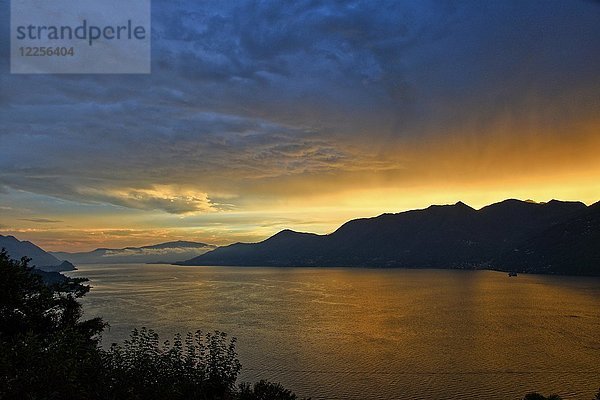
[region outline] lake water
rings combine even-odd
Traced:
[[[104,336],[104,344],[125,339],[132,328],[145,326],[156,329],[164,340],[176,332],[220,330],[237,337],[243,380],[254,381],[263,378],[280,382],[298,394],[316,399],[519,399],[528,391],[555,392],[567,399],[591,400],[600,386],[600,279],[522,275],[512,279],[500,272],[444,270],[190,267],[131,264],[127,265],[84,265],[70,275],[90,278],[93,289],[84,300],[86,316],[103,316],[112,326]]]

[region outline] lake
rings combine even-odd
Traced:
[[[263,379],[280,382],[300,395],[320,399],[519,399],[529,391],[560,394],[563,398],[591,400],[600,386],[600,278],[590,278],[526,275],[510,278],[504,273],[489,271],[319,268],[274,268],[186,267],[167,265],[122,264],[118,265],[84,265],[68,275],[90,278],[93,288],[83,301],[87,317],[102,316],[112,327],[104,335],[104,344],[124,340],[132,328],[145,326],[157,330],[163,339],[171,339],[174,332],[222,330],[238,338],[238,352],[243,365],[241,379],[248,381]]]

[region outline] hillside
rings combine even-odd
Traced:
[[[394,214],[384,214],[377,217],[353,220],[344,224],[333,233],[326,235],[318,235],[285,230],[259,243],[238,243],[220,248],[182,263],[182,265],[296,266],[351,266],[429,268],[489,268],[508,269],[508,254],[514,255],[516,249],[530,243],[542,252],[548,251],[544,244],[561,224],[583,224],[575,223],[592,209],[579,202],[565,202],[554,200],[547,203],[535,203],[510,199],[476,210],[461,202],[451,205],[436,206]],[[583,270],[573,267],[549,268],[543,267],[541,262],[520,263],[519,258],[511,259],[510,268],[551,273],[600,274],[600,266],[593,262],[594,254],[586,254],[586,258],[591,264]],[[567,259],[578,248],[566,241],[560,253]],[[591,241],[596,239],[592,234]]]
[[[524,271],[547,272],[566,274],[587,275],[600,275],[600,203],[595,203],[584,213],[565,222],[557,224],[525,241],[510,252],[503,254],[498,263],[505,266]]]
[[[30,265],[42,270],[51,272],[70,271],[75,269],[74,265],[67,261],[63,261],[65,257],[58,258],[32,243],[28,241],[21,241],[13,236],[6,236],[0,235],[0,248],[5,248],[10,257],[14,259],[19,259],[25,256],[31,259]]]

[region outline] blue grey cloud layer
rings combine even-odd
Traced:
[[[148,76],[105,75],[21,76],[8,74],[8,1],[1,0],[0,77],[0,197],[18,190],[80,202],[98,202],[139,209],[159,209],[172,213],[224,208],[244,197],[257,183],[301,175],[314,176],[339,171],[364,171],[394,168],[378,162],[378,152],[402,140],[450,134],[473,122],[484,125],[502,113],[518,120],[534,115],[559,115],[565,120],[584,118],[598,112],[600,56],[600,4],[590,1],[320,1],[199,1],[153,1],[153,73]],[[160,195],[155,186],[194,188],[199,195]]]

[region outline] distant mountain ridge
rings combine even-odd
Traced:
[[[504,265],[533,271],[580,275],[600,275],[600,201],[588,207],[586,212],[564,222],[555,225],[521,243],[513,252],[508,252],[498,261]]]
[[[128,247],[116,249],[104,248],[99,248],[89,252],[78,252],[74,253],[62,252],[52,252],[51,254],[60,258],[67,258],[78,264],[101,263],[172,263],[188,259],[205,253],[216,248],[216,246],[204,243],[188,241],[174,241],[157,244],[138,247]]]
[[[62,257],[58,258],[32,243],[28,241],[21,241],[13,236],[8,236],[0,235],[0,249],[5,248],[9,256],[13,259],[20,259],[23,257],[27,257],[31,259],[30,265],[47,272],[54,272],[71,271],[76,269],[74,265],[67,261]]]
[[[476,210],[461,202],[452,205],[432,206],[425,209],[358,219],[347,222],[330,235],[319,235],[285,230],[259,243],[238,243],[222,247],[179,264],[184,265],[285,266],[347,266],[433,268],[489,268],[536,272],[600,275],[600,265],[594,261],[600,257],[600,243],[597,239],[600,231],[597,205],[588,207],[580,202],[566,202],[554,200],[547,203],[538,203],[510,199]],[[591,221],[591,232],[584,246],[573,247],[585,232],[586,221]],[[557,249],[548,244],[565,239],[562,230],[572,227],[567,236],[570,244]],[[567,260],[578,260],[587,267],[569,266]],[[575,247],[580,253],[575,259]],[[516,253],[530,255],[522,258]]]

